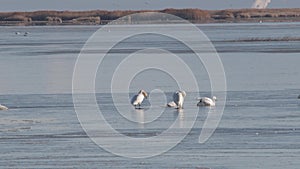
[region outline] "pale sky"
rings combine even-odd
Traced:
[[[212,9],[218,9],[241,8],[250,8],[254,0],[0,0],[0,11],[23,11],[46,10],[92,10],[96,9],[105,10],[130,10],[153,9],[178,8],[189,8]],[[300,8],[300,0],[272,0],[268,7],[269,8]]]

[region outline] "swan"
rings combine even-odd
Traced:
[[[173,101],[170,102],[166,105],[169,107],[176,107],[177,106],[175,102]]]
[[[7,110],[9,109],[5,106],[0,104],[0,110]]]
[[[300,99],[300,95],[299,94],[298,99]]]
[[[141,105],[141,104],[145,98],[149,97],[148,96],[147,92],[143,91],[145,90],[140,90],[138,94],[133,97],[131,101],[132,105],[137,109],[137,106],[139,106],[139,110]]]
[[[197,106],[215,106],[215,101],[218,99],[214,96],[213,95],[212,99],[207,97],[199,98],[199,103],[198,101]]]
[[[186,92],[184,91],[176,91],[173,95],[173,101],[168,103],[167,106],[170,107],[175,107],[179,109],[182,109],[183,108],[183,104],[185,96],[186,96]]]

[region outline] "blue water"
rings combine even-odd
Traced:
[[[199,144],[198,139],[203,122],[207,115],[209,108],[200,108],[194,127],[181,143],[166,153],[154,157],[142,159],[133,159],[117,156],[106,151],[92,142],[81,127],[75,113],[72,97],[72,75],[77,56],[85,42],[99,27],[93,26],[39,27],[0,27],[0,72],[0,103],[8,106],[10,111],[0,111],[0,168],[196,168],[204,167],[217,169],[264,168],[278,168],[297,169],[300,165],[299,159],[300,155],[300,100],[296,98],[300,93],[300,71],[299,67],[300,59],[299,55],[300,44],[299,40],[287,41],[279,40],[288,37],[300,37],[300,23],[265,23],[261,24],[217,24],[197,25],[209,37],[215,46],[223,63],[226,75],[228,92],[226,104],[222,119],[216,131],[205,144]],[[118,115],[112,104],[103,98],[111,97],[109,93],[97,93],[98,103],[105,113],[106,118],[119,132],[135,137],[145,137],[152,136],[163,131],[180,115],[175,109],[165,109],[162,115],[153,125],[149,124],[144,125],[128,122]],[[159,46],[173,49],[179,46],[175,43],[170,43],[165,39],[160,39],[152,36],[147,41],[138,38],[126,43],[111,54],[117,59],[123,55],[142,46]],[[198,72],[198,76],[202,78],[204,87],[200,90],[200,95],[210,96],[207,74]],[[149,87],[167,88],[174,87],[171,83],[159,83],[153,80]],[[189,107],[196,104],[192,97],[186,99],[184,111],[188,111]],[[148,77],[166,77],[154,72],[146,72]],[[132,112],[131,116],[136,119],[145,118],[137,112]],[[13,32],[29,32],[29,36],[17,35]],[[132,89],[143,84],[136,80],[133,84]],[[190,53],[181,48],[181,53]],[[199,93],[188,93],[190,97]],[[101,83],[101,79],[97,79],[96,84]],[[167,93],[167,97],[171,99],[171,93]],[[260,39],[271,39],[266,42]],[[109,64],[104,69],[109,70]]]

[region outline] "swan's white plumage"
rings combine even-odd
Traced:
[[[133,97],[131,101],[132,105],[136,107],[137,106],[139,106],[139,108],[145,98],[147,98],[148,94],[143,90],[140,90],[138,94]]]
[[[0,104],[0,110],[7,110],[9,109],[5,106]]]
[[[186,96],[186,92],[184,91],[178,91],[174,93],[173,96],[173,101],[168,103],[167,106],[171,107],[175,107],[181,109],[183,108],[184,97]]]
[[[166,105],[169,107],[176,107],[177,106],[175,102],[173,101],[170,102]]]
[[[212,98],[205,97],[201,98],[199,98],[199,103],[198,101],[197,106],[215,106],[216,98],[214,95]]]

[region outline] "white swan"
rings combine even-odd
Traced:
[[[0,104],[0,110],[7,110],[9,109],[5,106]]]
[[[207,97],[199,98],[199,103],[198,101],[197,106],[215,106],[215,103],[217,99],[214,95],[212,98],[212,99]]]
[[[173,101],[170,102],[166,105],[169,107],[176,107],[177,106],[175,102]]]
[[[145,90],[140,90],[139,93],[132,98],[131,102],[134,107],[137,108],[138,105],[140,110],[141,103],[143,102],[144,98],[147,98],[148,96],[147,92],[143,91]]]
[[[178,91],[174,93],[173,96],[173,101],[168,103],[167,106],[170,107],[175,107],[179,109],[182,109],[183,108],[183,104],[185,96],[186,96],[186,92],[184,91]]]

